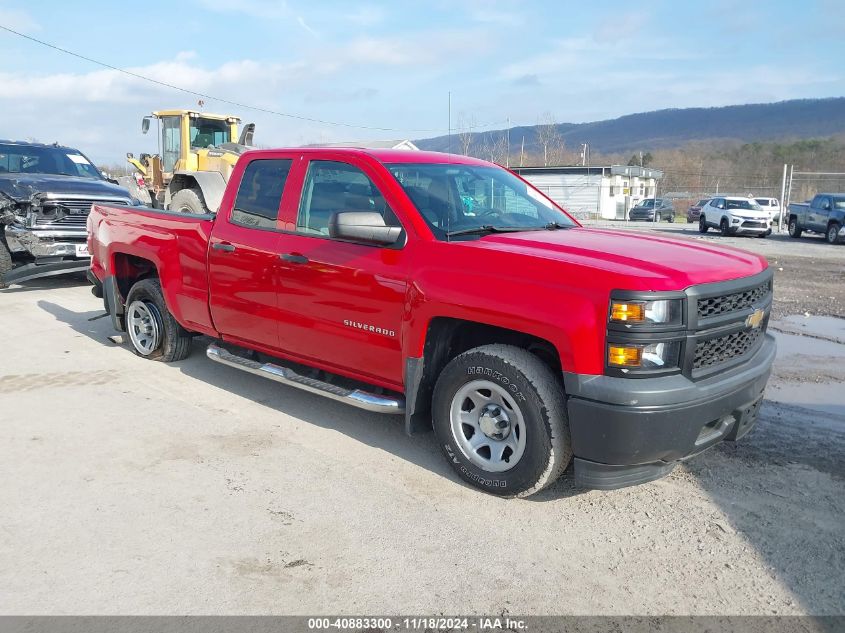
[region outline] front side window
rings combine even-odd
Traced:
[[[303,187],[296,225],[297,232],[309,234],[328,236],[330,218],[335,214],[341,212],[374,212],[381,215],[386,226],[400,226],[399,222],[382,195],[370,178],[360,169],[350,164],[333,161],[311,161]]]
[[[450,164],[391,164],[387,166],[438,239],[447,239],[450,234],[478,229],[501,230],[537,230],[555,224],[565,227],[575,226],[574,222],[548,199],[511,173],[499,167]]]
[[[292,165],[292,159],[278,159],[268,160],[258,159],[248,164],[240,184],[231,217],[233,223],[248,227],[264,229],[275,229],[285,183]]]

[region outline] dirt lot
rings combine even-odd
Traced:
[[[93,320],[103,308],[79,279],[36,281],[0,292],[0,327],[6,334],[0,364],[0,561],[1,613],[259,613],[764,614],[845,614],[845,320],[816,315],[845,315],[845,250],[814,240],[724,240],[765,253],[777,270],[775,323],[780,353],[758,427],[741,444],[720,446],[697,457],[662,481],[613,492],[580,492],[566,479],[529,500],[499,500],[461,485],[438,453],[431,435],[405,438],[399,420],[360,411],[207,362],[199,340],[190,359],[170,366],[144,361],[106,338],[113,333],[107,319]],[[685,233],[686,226],[656,228]]]

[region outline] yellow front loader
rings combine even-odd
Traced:
[[[142,132],[146,135],[154,118],[157,122],[159,131],[159,154],[142,154],[136,159],[132,153],[127,154],[127,159],[138,171],[143,178],[143,185],[150,197],[152,206],[180,212],[198,214],[216,212],[233,167],[240,155],[251,147],[255,124],[248,124],[238,137],[239,117],[186,110],[160,110],[142,119]]]

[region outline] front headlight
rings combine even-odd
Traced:
[[[679,363],[680,342],[676,341],[660,342],[643,345],[612,343],[608,345],[608,366],[625,369],[660,369],[677,367]]]
[[[615,300],[611,301],[610,314],[610,322],[625,324],[678,325],[682,320],[682,299],[665,299],[663,300],[641,301],[625,301]]]

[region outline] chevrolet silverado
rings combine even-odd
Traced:
[[[185,359],[197,334],[212,338],[206,356],[225,365],[375,412],[402,414],[409,434],[432,427],[443,455],[463,480],[501,496],[527,496],[549,485],[573,462],[575,482],[583,487],[609,489],[650,481],[668,474],[677,463],[721,441],[739,439],[754,425],[775,353],[774,339],[766,333],[774,281],[765,259],[740,250],[654,235],[584,228],[540,192],[506,169],[474,158],[425,152],[339,148],[251,150],[237,162],[217,214],[194,216],[146,208],[94,204],[88,223],[92,281],[116,330],[125,331],[136,355],[167,362]]]

